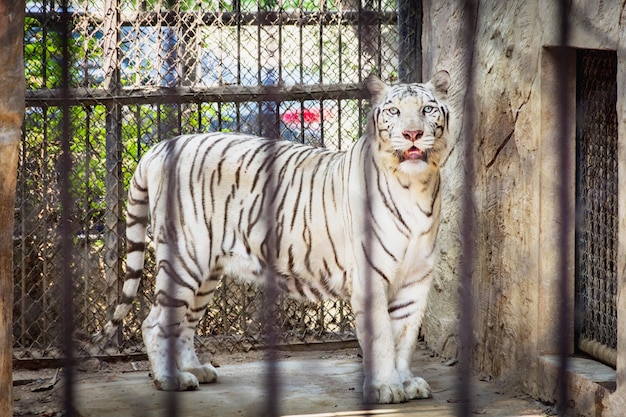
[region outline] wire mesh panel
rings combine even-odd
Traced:
[[[347,147],[360,136],[365,112],[360,82],[373,71],[389,82],[397,79],[398,32],[395,2],[268,0],[199,1],[147,0],[77,0],[69,2],[70,83],[72,155],[71,192],[75,202],[71,232],[73,237],[74,314],[77,333],[89,334],[101,329],[111,315],[121,287],[124,264],[124,216],[125,190],[139,158],[155,143],[178,134],[212,131],[239,131],[339,149]],[[27,86],[27,104],[16,201],[14,342],[16,358],[60,357],[61,336],[59,282],[64,273],[59,262],[59,219],[61,211],[56,166],[60,154],[61,82],[61,7],[53,0],[26,1],[24,54]],[[247,349],[263,344],[259,293],[248,286],[229,282],[223,284],[198,329],[198,337],[211,349]],[[279,322],[283,344],[354,339],[354,333],[349,306],[336,300],[307,305],[281,298]],[[125,326],[118,351],[129,353],[142,350],[140,325],[151,303],[155,256],[150,248],[139,298]]]
[[[578,344],[581,350],[615,366],[617,343],[617,243],[618,170],[617,155],[617,115],[616,111],[617,95],[616,78],[617,60],[615,51],[580,50],[577,56],[577,106],[578,110],[577,127],[577,206],[578,218],[576,246],[577,254],[577,278]]]

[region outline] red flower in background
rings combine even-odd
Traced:
[[[322,111],[318,108],[302,109],[293,110],[289,110],[283,113],[281,117],[283,122],[288,125],[299,125],[303,120],[305,124],[316,124],[320,123],[322,119],[325,120],[329,119],[331,116],[330,111],[326,110]]]

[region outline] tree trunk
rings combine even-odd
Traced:
[[[25,87],[23,61],[23,34],[25,5],[24,0],[0,0],[0,73],[0,134],[0,416],[12,416],[12,320],[13,298],[13,273],[12,268],[13,246],[14,202],[16,183],[18,156],[24,110]]]

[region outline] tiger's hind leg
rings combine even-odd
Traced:
[[[180,339],[179,354],[179,369],[194,374],[200,383],[211,383],[216,381],[218,376],[216,369],[209,363],[201,363],[196,353],[194,345],[194,337],[196,328],[198,323],[204,314],[206,308],[213,298],[215,289],[218,283],[217,278],[211,278],[203,283],[203,284],[196,293],[192,304],[188,310],[185,318],[186,326]]]
[[[157,274],[154,304],[148,316],[144,321],[142,327],[143,337],[149,360],[155,386],[159,389],[168,391],[196,390],[201,382],[214,382],[218,376],[215,370],[210,364],[201,364],[198,359],[193,344],[196,325],[208,302],[216,283],[209,283],[197,288],[197,282],[194,278],[178,272],[185,269],[173,267],[167,260],[160,260]]]
[[[157,297],[149,315],[142,324],[142,334],[148,356],[154,384],[158,389],[168,391],[181,391],[198,389],[199,381],[193,373],[181,371],[178,365],[181,349],[181,345],[185,345],[184,329],[181,323],[187,308],[164,304],[163,297]]]

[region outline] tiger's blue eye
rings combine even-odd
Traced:
[[[394,107],[391,107],[385,110],[390,114],[394,116],[396,116],[400,114],[400,110],[398,108]]]
[[[428,105],[423,107],[423,113],[426,114],[432,113],[435,109],[433,106],[430,106]]]

